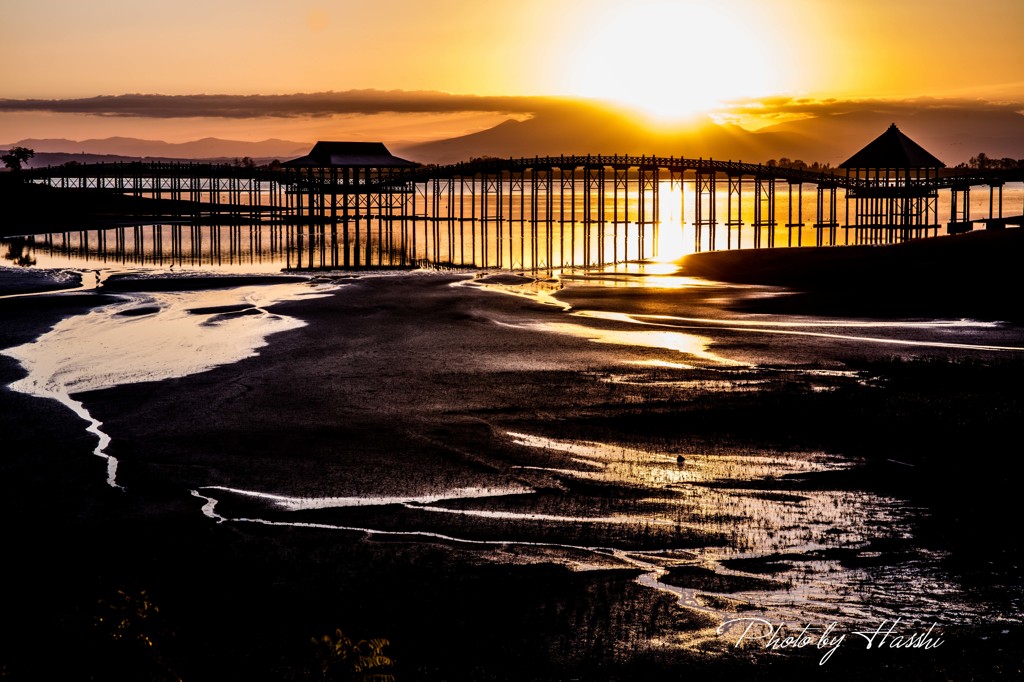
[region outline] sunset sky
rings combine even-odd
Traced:
[[[510,3],[457,0],[179,0],[173,3],[132,0],[1,0],[0,19],[6,33],[0,47],[0,143],[31,137],[103,137],[115,135],[182,141],[208,136],[254,140],[276,137],[299,140],[326,138],[413,140],[455,135],[490,126],[510,116],[527,117],[554,97],[597,98],[633,108],[659,123],[682,121],[701,111],[746,112],[745,124],[755,126],[816,107],[868,99],[974,99],[1000,103],[1024,103],[1024,1],[979,0],[970,4],[945,0],[522,0]],[[190,95],[281,95],[334,92],[336,96],[310,108],[308,98],[193,100]],[[130,94],[183,96],[132,101],[92,98]],[[770,116],[759,123],[750,113]]]

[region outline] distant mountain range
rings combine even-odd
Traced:
[[[994,158],[1024,159],[1024,115],[1012,111],[945,107],[903,109],[896,113],[866,109],[792,121],[752,131],[733,125],[720,125],[707,118],[692,123],[683,130],[666,131],[646,126],[627,114],[593,106],[581,105],[543,111],[525,121],[509,120],[487,130],[463,136],[412,145],[392,144],[393,154],[424,163],[450,163],[481,156],[512,157],[582,154],[636,154],[714,158],[760,162],[779,157],[838,165],[883,132],[891,122],[950,167],[982,152]],[[116,137],[79,141],[60,139],[27,139],[8,145],[0,145],[0,150],[20,145],[37,151],[30,165],[57,165],[68,161],[195,160],[231,161],[247,156],[260,163],[306,155],[313,143],[274,139],[252,142],[209,138],[183,143]]]
[[[26,147],[34,150],[37,156],[30,161],[29,166],[54,165],[73,160],[83,163],[147,160],[207,160],[230,161],[247,156],[255,160],[285,160],[306,154],[311,147],[311,143],[274,139],[255,142],[208,138],[182,143],[172,143],[161,141],[122,137],[77,141],[65,139],[26,139],[7,145],[0,145],[0,149],[8,149],[14,146]]]
[[[185,163],[189,162],[223,164],[231,164],[247,156],[243,154],[226,157],[214,157],[196,158],[132,155],[78,153],[52,152],[37,152],[27,165],[31,168],[50,166],[58,166],[70,163],[87,164],[110,163],[152,162],[167,163]],[[257,165],[266,165],[275,160],[285,160],[295,156],[284,156],[262,157],[249,157]],[[0,150],[9,148],[0,146]]]

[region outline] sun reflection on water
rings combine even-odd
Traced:
[[[683,256],[694,252],[694,244],[687,245],[683,232],[684,218],[682,214],[683,188],[680,184],[669,182],[663,182],[659,188],[659,216],[660,228],[658,234],[658,245],[657,256],[651,260],[670,267],[673,271],[679,268],[672,263]]]
[[[596,343],[671,351],[677,352],[690,358],[717,366],[734,366],[742,364],[722,357],[710,351],[709,347],[713,341],[709,338],[675,331],[630,331],[606,329],[564,322],[556,323],[538,323],[520,326],[525,328],[588,339]]]

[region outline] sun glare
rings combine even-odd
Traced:
[[[768,52],[759,45],[761,32],[746,26],[755,18],[730,13],[711,4],[673,0],[661,0],[617,5],[578,26],[581,34],[569,57],[569,86],[576,95],[613,101],[641,111],[663,122],[682,120],[715,108],[726,100],[770,94],[775,84],[768,60]]]
[[[692,244],[689,249],[683,239],[683,221],[682,210],[683,190],[680,185],[669,182],[662,182],[660,186],[659,217],[660,227],[658,245],[658,255],[656,261],[667,263],[673,262],[693,251]]]

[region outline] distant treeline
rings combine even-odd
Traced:
[[[961,169],[994,170],[1008,170],[1024,168],[1024,159],[1013,159],[1009,157],[999,158],[993,158],[984,153],[970,158],[969,162],[959,164],[954,168]],[[798,159],[794,160],[784,157],[777,159],[770,159],[765,162],[765,166],[815,171],[827,171],[832,169],[831,165],[827,163],[821,164],[817,162],[810,164]]]
[[[799,159],[792,160],[786,157],[782,157],[778,159],[770,159],[765,162],[765,166],[800,170],[819,171],[827,171],[832,169],[831,164],[815,162],[809,164]]]
[[[250,157],[230,158],[192,159],[165,157],[127,157],[111,155],[81,155],[84,160],[72,159],[64,160],[65,154],[55,154],[44,153],[36,156],[42,157],[44,161],[52,159],[60,162],[49,164],[50,165],[65,167],[72,167],[89,164],[106,163],[174,163],[187,164],[191,163],[232,165],[236,167],[278,169],[282,166],[280,160],[266,158],[254,159]]]
[[[957,164],[956,168],[966,168],[982,170],[1008,170],[1020,168],[1024,168],[1024,159],[1020,159],[1016,160],[1008,157],[1000,158],[993,158],[984,153],[980,153],[972,158],[966,163]]]

